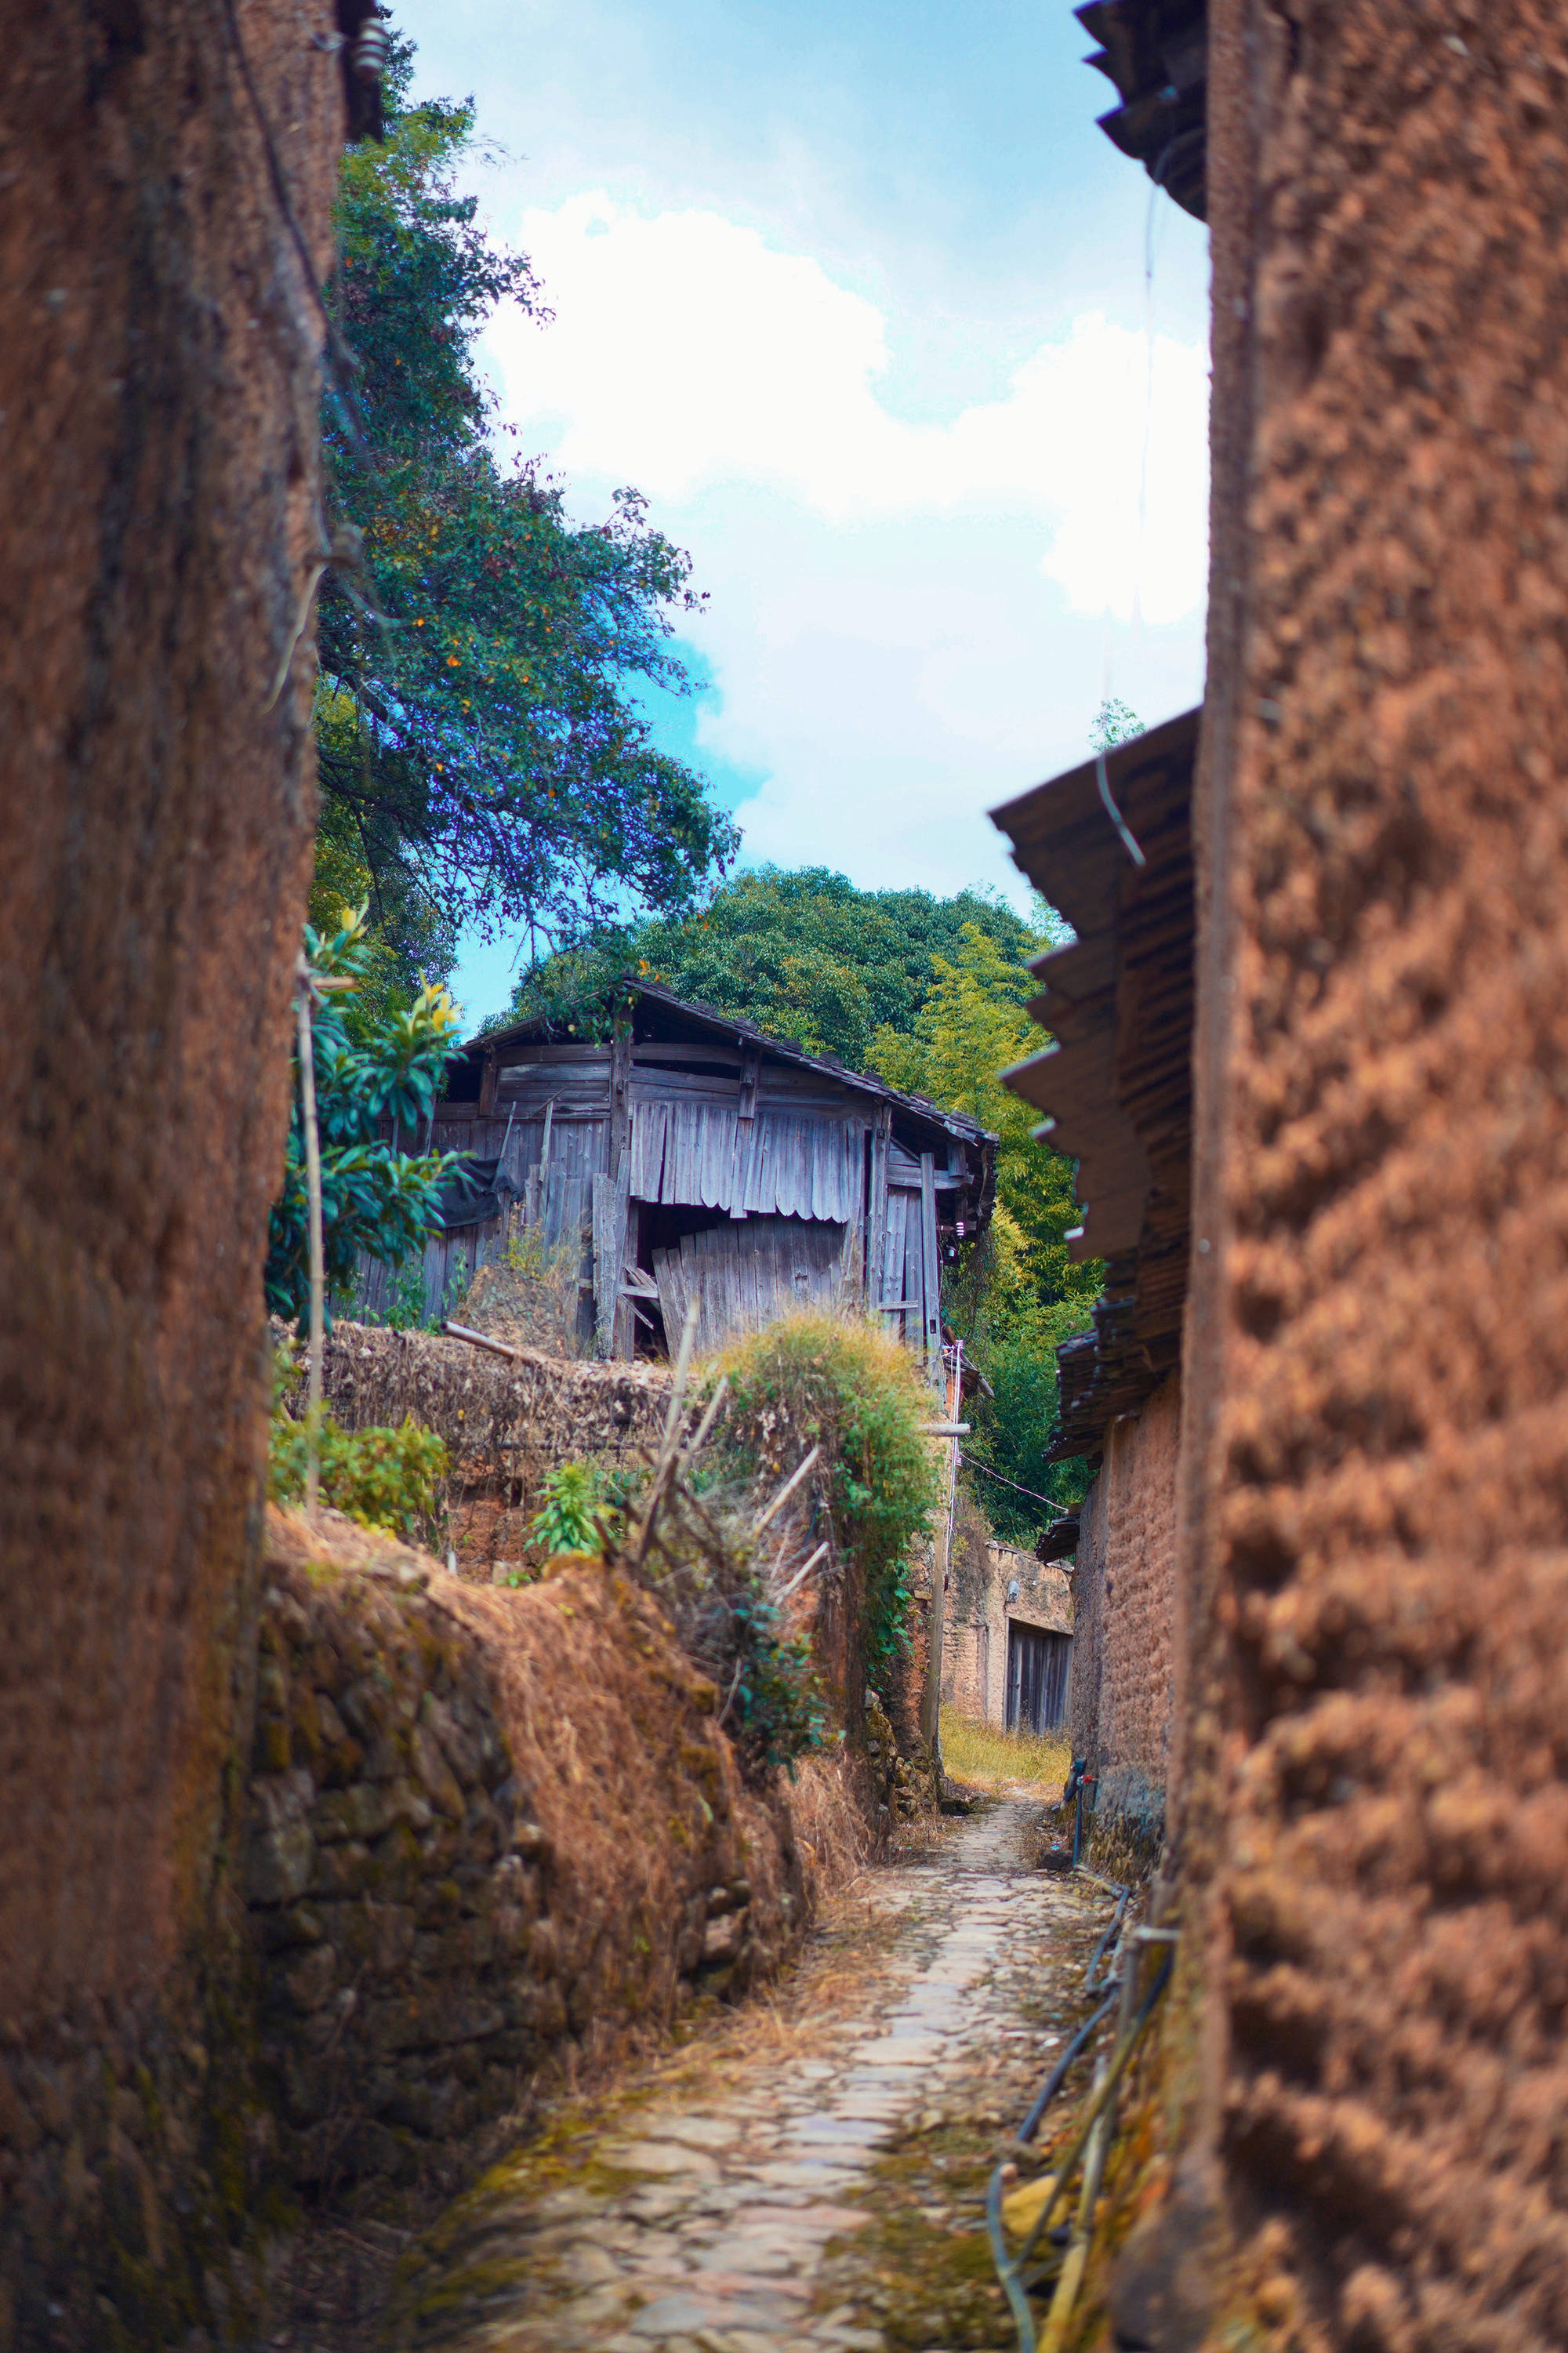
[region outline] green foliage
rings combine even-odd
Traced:
[[[1133,738],[1144,732],[1142,721],[1126,702],[1113,698],[1106,698],[1101,703],[1091,724],[1090,736],[1091,750],[1098,752],[1107,751],[1118,744]]]
[[[763,1768],[783,1764],[791,1774],[796,1757],[826,1745],[826,1702],[812,1665],[809,1643],[783,1632],[775,1607],[757,1589],[732,1595],[731,1603],[737,1652],[731,1714],[740,1741]]]
[[[395,1267],[423,1249],[426,1232],[440,1223],[439,1199],[442,1182],[461,1162],[458,1154],[406,1154],[375,1134],[384,1115],[412,1136],[444,1087],[447,1064],[455,1050],[456,1013],[443,987],[425,987],[407,1008],[385,1012],[352,1037],[343,1008],[371,965],[364,913],[342,910],[337,931],[324,940],[307,925],[304,953],[322,994],[313,1007],[311,1029],[321,1157],[325,1268],[329,1296],[351,1292],[359,1251]],[[264,1280],[268,1308],[288,1321],[309,1314],[309,1253],[303,1129],[296,1042],[291,1110],[282,1192],[271,1209]]]
[[[599,994],[621,972],[643,973],[681,995],[755,1021],[771,1034],[795,1039],[809,1051],[837,1053],[853,1069],[866,1069],[879,1028],[905,1033],[931,990],[937,958],[957,953],[966,926],[978,930],[1015,960],[1038,944],[1026,924],[1004,903],[968,891],[941,901],[923,892],[862,892],[826,868],[787,872],[767,868],[737,875],[719,888],[701,910],[607,933],[592,949],[549,959],[521,982],[507,1020],[545,1010],[567,1031],[584,1035]]]
[[[543,1482],[542,1505],[530,1523],[528,1537],[549,1556],[599,1551],[605,1525],[605,1507],[599,1479],[593,1465],[585,1462],[566,1462],[554,1467]]]
[[[544,318],[528,260],[491,246],[454,178],[474,142],[472,103],[405,103],[412,48],[394,42],[384,140],[349,151],[335,209],[340,260],[331,301],[363,368],[354,391],[359,428],[334,395],[324,419],[328,503],[337,544],[358,542],[363,568],[333,568],[321,596],[318,730],[324,850],[354,850],[369,876],[376,929],[406,987],[435,931],[447,942],[463,921],[525,926],[535,940],[569,941],[637,901],[658,910],[683,908],[739,839],[689,769],[655,750],[637,697],[643,681],[682,692],[689,681],[669,648],[674,617],[698,609],[687,556],[650,526],[643,500],[622,489],[605,522],[582,527],[568,517],[562,487],[528,462],[506,470],[492,448],[492,405],[473,356],[476,333],[500,301]]]
[[[1100,1262],[1072,1263],[1065,1236],[1079,1222],[1072,1163],[1033,1138],[1036,1113],[1002,1085],[999,1071],[1039,1051],[1046,1039],[1024,1009],[1033,984],[1020,964],[974,927],[966,927],[956,955],[938,962],[935,984],[907,1038],[884,1029],[874,1041],[874,1061],[889,1082],[976,1118],[998,1135],[997,1205],[989,1231],[968,1248],[944,1279],[944,1311],[995,1392],[993,1399],[976,1398],[969,1414],[974,1429],[965,1452],[1021,1486],[1068,1501],[1081,1466],[1046,1466],[1043,1454],[1056,1423],[1056,1345],[1087,1325],[1103,1276]],[[982,1481],[979,1500],[997,1534],[1026,1543],[1049,1513],[994,1481]]]
[[[1034,986],[1020,963],[974,925],[966,925],[954,957],[937,959],[935,982],[908,1036],[879,1029],[873,1044],[873,1064],[894,1086],[926,1094],[944,1108],[963,1112],[997,1134],[997,1200],[1012,1225],[1004,1225],[994,1245],[1016,1319],[1028,1320],[1036,1308],[1072,1302],[1083,1317],[1100,1291],[1100,1264],[1072,1265],[1065,1235],[1080,1221],[1073,1193],[1074,1164],[1033,1139],[1037,1113],[1003,1085],[999,1072],[1039,1051],[1046,1040],[1024,1008]]]
[[[320,1434],[320,1491],[322,1502],[367,1526],[380,1526],[411,1540],[432,1534],[437,1505],[437,1487],[449,1467],[447,1451],[441,1438],[407,1419],[399,1430],[379,1426],[348,1433],[330,1414],[323,1416]],[[275,1404],[269,1430],[268,1493],[279,1504],[302,1501],[306,1476],[306,1426],[289,1417],[280,1399]],[[283,1377],[291,1382],[295,1369],[289,1364]]]
[[[900,1652],[905,1643],[910,1548],[928,1524],[939,1494],[939,1472],[919,1427],[931,1402],[906,1350],[868,1325],[819,1313],[801,1312],[783,1318],[738,1344],[723,1363],[731,1385],[727,1442],[754,1472],[772,1474],[794,1464],[814,1443],[822,1447],[822,1497],[836,1553],[857,1566],[863,1596],[862,1646],[868,1671]]]

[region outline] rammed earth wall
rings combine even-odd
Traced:
[[[1210,7],[1208,195],[1214,249],[1214,567],[1198,819],[1203,877],[1182,1588],[1191,1606],[1191,1677],[1176,1824],[1185,1876],[1170,2105],[1180,2116],[1169,2205],[1129,2264],[1116,2324],[1123,2342],[1528,2352],[1568,2343],[1562,2118],[1568,2103],[1568,18],[1543,0],[1430,8],[1411,0],[1218,0]]]

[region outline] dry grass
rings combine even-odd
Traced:
[[[1020,1785],[1059,1791],[1070,1767],[1070,1745],[1064,1731],[1039,1736],[1006,1732],[944,1707],[942,1711],[940,1736],[943,1765],[950,1778],[966,1786],[998,1791],[1016,1789]]]
[[[583,1249],[579,1237],[568,1235],[551,1250],[543,1249],[537,1229],[509,1229],[503,1251],[479,1268],[466,1297],[460,1321],[510,1345],[531,1348],[569,1362],[592,1354],[592,1342],[581,1335],[579,1309]]]

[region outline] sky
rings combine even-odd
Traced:
[[[994,0],[984,10],[861,0],[853,12],[793,0],[399,0],[397,26],[417,42],[416,95],[475,96],[482,142],[468,179],[491,233],[531,255],[554,317],[545,325],[504,308],[480,343],[506,424],[564,480],[572,512],[596,521],[621,483],[645,493],[656,525],[689,552],[708,605],[682,636],[700,694],[653,709],[660,742],[695,765],[743,829],[743,863],[828,864],[862,887],[989,888],[1027,903],[986,808],[1086,756],[1093,713],[1110,693],[1152,726],[1200,697],[1206,546],[1207,239],[1095,126],[1114,93],[1083,61],[1092,45],[1060,0]],[[466,940],[453,987],[472,1023],[506,1003],[511,950]]]

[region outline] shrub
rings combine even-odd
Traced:
[[[932,1398],[907,1349],[864,1321],[806,1310],[786,1316],[738,1344],[724,1360],[733,1398],[726,1424],[729,1449],[753,1475],[773,1482],[785,1473],[814,1443],[823,1450],[815,1489],[837,1557],[856,1563],[862,1587],[862,1646],[868,1671],[903,1652],[906,1646],[910,1552],[937,1504],[940,1472],[919,1425],[932,1413]]]
[[[543,1483],[542,1506],[530,1523],[529,1538],[550,1554],[597,1552],[602,1543],[606,1514],[597,1474],[591,1463],[565,1462],[550,1472]]]
[[[322,1502],[365,1525],[383,1527],[404,1537],[434,1539],[438,1482],[448,1470],[448,1454],[443,1440],[407,1418],[400,1428],[375,1427],[346,1432],[330,1414],[322,1417],[320,1433],[320,1492]],[[289,1504],[303,1500],[306,1474],[306,1427],[289,1414],[283,1394],[299,1377],[291,1351],[284,1346],[275,1356],[274,1404],[269,1431],[268,1493],[273,1503]]]

